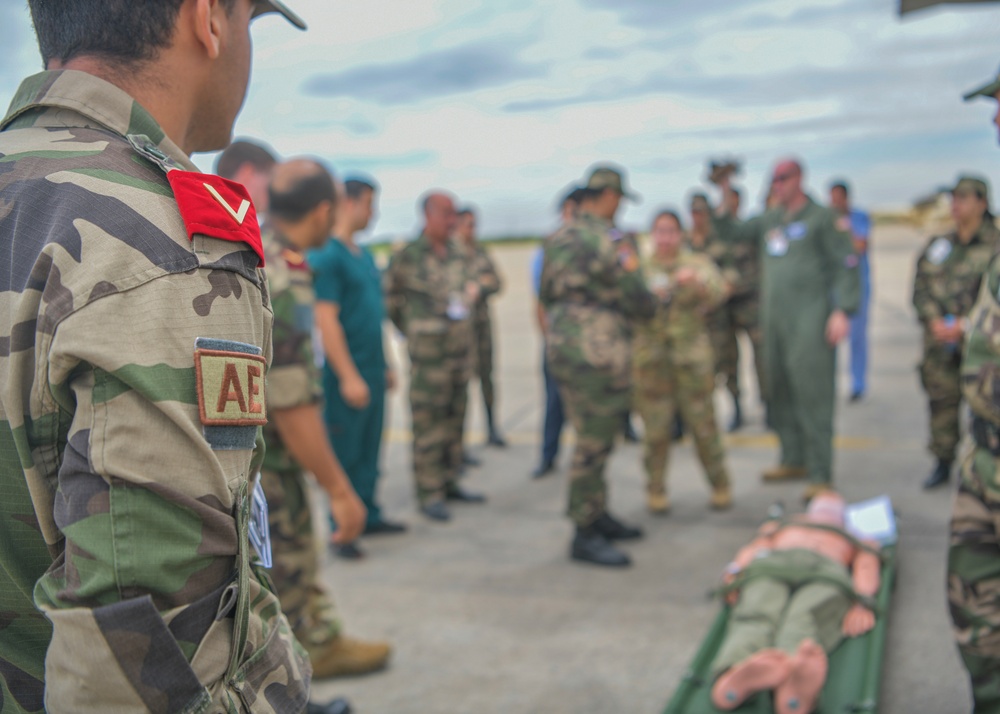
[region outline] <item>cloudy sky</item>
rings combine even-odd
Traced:
[[[554,198],[596,161],[613,161],[627,168],[631,185],[644,199],[624,213],[622,223],[642,228],[657,207],[682,204],[702,179],[707,157],[733,154],[747,162],[743,181],[753,210],[759,202],[763,178],[778,155],[797,154],[807,162],[809,184],[821,195],[833,175],[851,179],[858,203],[878,208],[903,205],[966,172],[985,174],[1000,191],[1000,148],[990,123],[993,102],[962,103],[961,94],[996,75],[999,58],[1000,3],[921,12],[900,20],[894,0],[458,0],[287,0],[312,26],[302,34],[273,15],[256,21],[254,78],[236,135],[264,138],[282,155],[318,154],[342,176],[361,172],[375,177],[384,189],[377,233],[405,233],[417,227],[416,198],[429,187],[444,187],[480,208],[482,232],[493,235],[539,233],[554,225]],[[6,102],[22,77],[40,68],[30,22],[21,0],[0,0],[0,94]],[[213,156],[195,157],[201,167],[211,169]]]

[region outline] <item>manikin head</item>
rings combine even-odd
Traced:
[[[845,517],[846,503],[842,496],[831,490],[825,490],[813,497],[808,504],[806,513],[809,521],[843,528],[845,524]]]

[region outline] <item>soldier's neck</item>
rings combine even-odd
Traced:
[[[982,224],[982,219],[977,219],[972,221],[960,222],[957,226],[956,231],[960,243],[967,244],[978,234]]]

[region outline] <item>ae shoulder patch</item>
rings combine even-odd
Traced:
[[[205,436],[214,449],[253,449],[258,427],[267,424],[264,383],[266,363],[259,347],[239,342],[198,337],[195,346],[194,361],[196,370],[199,413]]]

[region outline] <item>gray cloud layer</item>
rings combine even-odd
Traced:
[[[303,91],[307,94],[322,97],[347,97],[384,105],[393,105],[414,103],[431,98],[460,94],[485,88],[505,85],[517,81],[545,76],[548,65],[524,62],[517,58],[517,48],[507,44],[468,43],[454,48],[427,53],[405,61],[365,65],[336,73],[314,75],[306,81]]]

